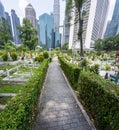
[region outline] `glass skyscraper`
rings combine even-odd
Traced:
[[[5,13],[3,4],[2,4],[0,0],[0,19],[3,18],[5,18]]]
[[[54,0],[54,9],[53,13],[54,17],[54,30],[55,32],[59,32],[60,20],[60,5],[59,0]]]
[[[5,12],[5,18],[7,21],[10,28],[11,35],[13,35],[12,30],[11,19],[8,12]]]
[[[40,44],[41,46],[45,46],[47,49],[52,48],[54,48],[54,19],[52,13],[51,15],[44,13],[46,14],[41,15],[39,18],[39,33],[40,37],[39,35],[40,40]]]
[[[16,44],[20,44],[21,42],[19,38],[19,35],[20,33],[17,27],[20,25],[20,21],[19,18],[15,12],[16,11],[12,9],[11,11],[12,23],[13,28],[12,26],[13,30],[13,35],[14,43]]]
[[[106,30],[104,37],[105,38],[106,38],[116,35],[118,32],[119,34],[118,30],[119,20],[119,0],[116,0],[116,1],[113,14],[112,19],[110,22],[108,22]]]

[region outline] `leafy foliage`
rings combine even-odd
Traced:
[[[16,96],[11,99],[7,105],[5,110],[4,111],[0,113],[0,129],[3,130],[29,130],[30,124],[32,120],[32,114],[35,108],[35,107],[39,93],[42,88],[42,85],[45,78],[46,72],[48,67],[48,63],[47,60],[44,60],[44,61],[40,66],[38,69],[38,70],[22,88],[20,93]]]
[[[12,51],[11,56],[13,61],[16,61],[17,59],[17,53],[13,52]]]
[[[8,40],[11,40],[12,39],[12,35],[10,29],[10,27],[7,20],[4,18],[2,18],[0,22],[0,42],[2,42],[4,44],[8,42]]]
[[[20,25],[18,28],[20,31],[20,38],[23,44],[31,50],[35,49],[35,48],[38,44],[38,40],[37,33],[36,29],[33,28],[33,26],[28,19],[23,19],[23,23],[21,27]]]
[[[96,123],[100,129],[107,130],[115,130],[119,129],[119,125],[118,121],[119,117],[119,97],[118,99],[119,92],[119,88],[109,81],[108,81],[93,73],[87,72],[83,72],[80,74],[79,83],[79,89],[80,95],[82,99],[85,103],[85,107],[89,110],[95,120]]]
[[[8,59],[8,54],[6,53],[5,52],[2,56],[3,61],[7,61]]]

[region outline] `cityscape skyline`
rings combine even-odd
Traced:
[[[32,4],[36,12],[36,14],[37,20],[39,16],[45,13],[49,13],[49,15],[52,11],[53,13],[53,4],[54,0],[47,1],[47,3],[46,5],[46,1],[38,0],[33,1],[35,0],[12,0],[12,2],[10,1],[5,0],[1,0],[2,3],[5,9],[5,11],[9,13],[10,15],[11,9],[14,9],[20,18],[20,23],[25,16],[25,7],[30,3]],[[60,0],[60,15],[61,13],[60,20],[60,25],[63,24],[64,17],[65,7],[65,2],[62,0]],[[115,2],[115,0],[109,0],[110,4],[108,15],[107,19],[110,20],[111,20],[112,15]]]
[[[33,1],[35,0],[20,0],[16,1],[18,0],[13,0],[12,4],[10,1],[5,0],[1,0],[2,3],[5,9],[5,11],[9,13],[10,15],[11,9],[14,9],[20,18],[20,22],[22,23],[22,20],[25,16],[25,8],[29,3],[32,4],[32,5],[34,8],[36,12],[36,18],[38,19],[40,15],[44,14],[45,13],[51,14],[50,13],[52,12],[53,14],[53,8],[54,0],[47,1],[47,3],[46,5],[46,1],[38,0]],[[63,23],[64,18],[65,6],[65,2],[62,0],[60,0],[60,9],[61,7],[60,14],[61,14],[60,19],[60,25],[64,24]]]

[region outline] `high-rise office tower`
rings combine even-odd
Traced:
[[[16,11],[12,9],[11,12],[12,22],[13,36],[13,37],[15,44],[20,44],[21,42],[19,38],[19,35],[20,33],[17,27],[20,25],[20,21],[19,18],[15,12]]]
[[[99,39],[97,38],[102,38],[103,36],[106,22],[107,12],[108,12],[109,0],[87,0],[85,4],[84,2],[83,9],[84,10],[86,11],[86,15],[83,16],[83,36],[82,34],[83,40],[84,48],[88,48],[93,47],[95,40]],[[71,26],[70,33],[69,48],[72,48],[73,43],[74,44],[78,44],[78,47],[80,47],[80,44],[78,40],[77,41],[78,37],[77,35],[78,31],[78,27],[79,28],[78,24],[75,24]],[[73,14],[73,18],[72,20],[74,21],[71,21],[72,23],[73,24],[75,20],[78,16],[77,14],[78,14],[77,10],[75,8]]]
[[[3,4],[2,4],[1,0],[0,1],[0,19],[3,18],[5,18],[5,13]]]
[[[119,0],[116,0],[116,1],[113,14],[111,21],[108,22],[106,30],[104,37],[105,38],[107,38],[118,34],[119,32]]]
[[[52,48],[54,48],[54,22],[53,15],[50,15],[45,13],[40,16],[39,17],[39,31],[40,45],[46,47],[47,49]]]
[[[55,32],[59,32],[60,20],[60,5],[59,0],[54,0],[54,7],[53,11],[54,19],[54,30]]]
[[[5,12],[5,18],[7,21],[10,28],[11,36],[13,34],[12,31],[11,19],[8,12]]]
[[[32,23],[33,27],[37,29],[37,25],[36,14],[35,10],[31,4],[28,4],[26,8],[25,9],[25,18],[26,18]]]

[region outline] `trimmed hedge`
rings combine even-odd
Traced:
[[[61,65],[61,66],[69,81],[72,85],[72,87],[75,87],[75,90],[79,91],[80,96],[83,101],[83,104],[85,107],[90,113],[94,119],[96,124],[99,129],[104,130],[119,130],[119,86],[115,85],[110,81],[104,79],[98,75],[93,72],[80,71],[82,70],[78,68],[77,69],[72,65],[66,62],[63,58],[59,57],[59,58]],[[78,84],[77,82],[78,79]]]
[[[91,113],[96,122],[96,123],[101,130],[118,130],[119,128],[119,86],[114,85],[112,82],[108,81],[97,75],[93,73],[89,72],[83,72],[80,74],[79,83],[79,89],[80,95],[84,102],[85,102],[85,106]]]
[[[67,63],[63,58],[59,57],[59,60],[61,64],[61,67],[66,75],[72,86],[76,89],[77,88],[78,78],[81,70],[82,69],[78,67],[73,65],[74,64]]]
[[[48,61],[46,60],[44,60],[41,64],[37,71],[23,87],[21,91],[17,96],[13,97],[11,101],[7,104],[6,109],[2,112],[0,114],[0,129],[5,130],[29,130],[29,127],[32,121],[32,115],[35,108],[34,108],[37,101],[38,95],[39,97],[39,93],[42,88],[42,87],[45,77],[48,66]]]

